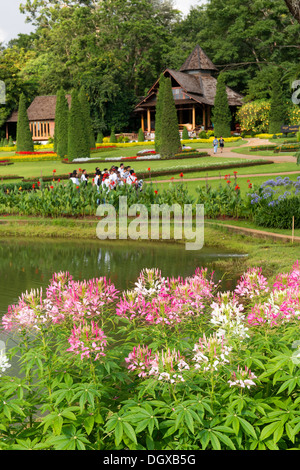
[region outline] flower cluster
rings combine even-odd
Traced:
[[[208,337],[204,334],[202,338],[200,338],[198,343],[195,344],[193,350],[195,354],[192,360],[194,361],[194,368],[201,371],[205,372],[210,371],[217,371],[220,366],[223,366],[229,363],[229,355],[232,349],[223,339],[214,334]]]
[[[269,291],[268,282],[266,278],[262,274],[262,268],[249,268],[246,273],[243,274],[237,284],[237,286],[234,292],[241,297],[252,298],[256,296],[260,296],[262,293],[266,293]]]
[[[210,322],[218,328],[215,334],[219,337],[228,338],[236,337],[242,340],[249,337],[248,333],[248,329],[245,325],[244,307],[238,300],[235,294],[228,292],[223,293],[218,293],[216,301],[211,305],[212,309]]]
[[[68,320],[72,322],[86,318],[92,318],[101,316],[103,308],[113,304],[118,297],[118,292],[113,284],[104,277],[94,279],[87,281],[74,281],[71,275],[68,273],[61,272],[54,275],[49,285],[46,290],[46,296],[44,299],[42,290],[27,292],[20,297],[18,303],[9,307],[8,312],[2,319],[2,324],[6,330],[16,330],[37,328],[38,330],[44,324],[54,323],[53,324],[61,323]]]
[[[247,317],[248,323],[253,326],[267,324],[271,326],[275,326],[284,322],[299,321],[300,317],[300,271],[298,261],[289,273],[278,275],[267,299],[263,302],[255,303]]]
[[[246,367],[245,366],[245,370],[243,370],[238,366],[237,372],[232,374],[232,379],[228,381],[230,387],[236,387],[243,388],[247,387],[249,390],[251,386],[255,386],[256,384],[253,380],[257,378],[255,375],[251,370]]]
[[[144,346],[133,347],[135,348],[133,350],[125,360],[128,370],[137,374],[138,377],[147,378],[153,377],[160,381],[168,382],[172,384],[179,382],[184,382],[183,371],[191,369],[186,362],[184,357],[182,357],[179,351],[167,349],[167,351],[162,350],[154,354],[152,354],[151,350]]]
[[[70,344],[70,348],[66,351],[73,352],[77,355],[80,354],[81,361],[85,358],[93,358],[96,362],[101,356],[105,356],[104,349],[106,345],[106,337],[101,329],[97,325],[93,320],[90,325],[86,321],[82,321],[78,326],[74,325],[71,336],[68,340]]]
[[[3,350],[0,350],[0,372],[3,373],[9,368],[11,367],[11,365],[8,360],[8,359]],[[1,378],[1,373],[0,376]]]
[[[139,277],[134,290],[124,293],[117,307],[116,311],[117,315],[130,319],[136,319],[147,323],[154,324],[164,323],[171,326],[180,323],[190,316],[198,315],[202,313],[206,304],[213,296],[213,292],[216,286],[211,278],[207,279],[207,269],[197,269],[194,276],[184,279],[180,278],[162,278],[160,271],[154,269],[142,271]]]

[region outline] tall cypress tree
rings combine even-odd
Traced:
[[[173,95],[171,79],[167,77],[165,80],[163,96],[163,103],[161,115],[161,125],[160,148],[160,154],[162,158],[166,158],[171,157],[182,150],[180,138],[178,121],[177,112]]]
[[[68,101],[65,95],[65,91],[61,88],[57,93],[56,107],[55,114],[55,124],[54,145],[54,149],[61,158],[65,157],[68,152],[68,124],[69,108]]]
[[[18,116],[17,127],[17,151],[20,152],[25,152],[23,151],[29,152],[34,151],[34,145],[31,134],[29,125],[29,121],[27,112],[26,99],[24,94],[22,93],[19,100]]]
[[[212,112],[212,121],[214,125],[214,132],[216,137],[231,137],[231,123],[232,117],[228,102],[228,98],[226,90],[226,86],[224,76],[220,74],[217,81],[217,86],[215,99],[214,106]]]
[[[87,148],[86,141],[86,135],[84,129],[84,120],[79,99],[77,90],[73,90],[71,94],[71,105],[69,113],[68,126],[68,156],[69,160],[73,160],[77,158],[90,158],[90,152]]]
[[[284,125],[286,117],[287,109],[280,80],[280,74],[275,71],[272,83],[271,98],[271,104],[269,116],[269,133],[274,134],[281,133],[281,127]]]
[[[161,74],[159,81],[159,87],[157,95],[156,109],[155,118],[155,150],[158,154],[160,151],[161,128],[162,126],[162,109],[163,105],[164,87],[166,79],[165,78],[163,74]]]
[[[95,137],[92,124],[90,106],[85,89],[82,86],[79,93],[79,100],[81,104],[83,117],[84,119],[84,126],[86,137],[86,142],[88,149],[95,148],[96,143],[95,141]]]

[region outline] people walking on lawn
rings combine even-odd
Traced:
[[[215,137],[213,141],[214,154],[216,154],[218,149],[219,142],[216,136]]]

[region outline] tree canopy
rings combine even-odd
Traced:
[[[208,0],[205,4],[193,6],[185,18],[175,8],[172,0],[23,0],[20,9],[36,29],[31,35],[21,34],[0,49],[0,80],[5,80],[7,91],[7,106],[0,106],[0,128],[12,110],[17,108],[20,95],[24,93],[28,103],[37,95],[55,94],[62,87],[68,94],[73,89],[84,88],[88,96],[94,131],[109,134],[112,127],[118,131],[138,130],[140,125],[131,112],[152,85],[166,68],[179,69],[189,54],[197,44],[201,46],[223,74],[227,85],[245,96],[247,100],[270,99],[273,70],[279,70],[285,96],[290,96],[290,84],[299,74],[299,0]]]

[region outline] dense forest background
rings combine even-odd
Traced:
[[[139,122],[135,122],[132,113],[134,106],[153,84],[165,68],[179,69],[197,43],[202,47],[220,71],[224,72],[227,85],[245,96],[245,101],[270,99],[273,74],[278,73],[286,98],[291,99],[291,83],[300,76],[299,54],[300,46],[299,36],[300,25],[283,0],[209,0],[205,5],[192,7],[189,14],[183,18],[170,0],[24,0],[21,10],[36,30],[29,35],[21,34],[6,45],[0,45],[0,79],[6,83],[6,105],[0,105],[0,129],[12,111],[17,108],[20,94],[25,93],[28,104],[38,95],[56,94],[61,86],[69,93],[73,88],[85,87],[90,102],[95,133],[101,131],[108,134],[112,126],[117,131],[138,130]]]

